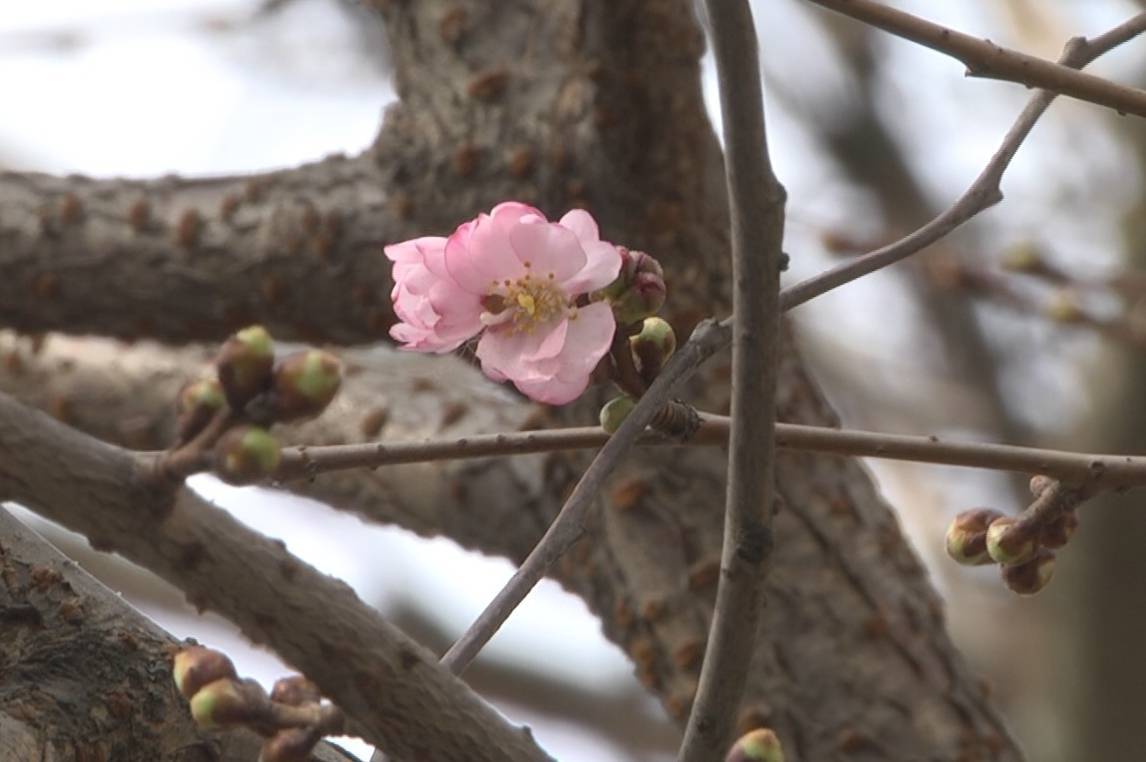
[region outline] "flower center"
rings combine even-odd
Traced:
[[[517,280],[507,280],[492,285],[489,294],[481,301],[486,310],[482,315],[482,321],[487,327],[502,326],[513,332],[530,332],[537,326],[547,323],[555,317],[566,312],[569,305],[565,296],[554,280],[553,273],[543,280],[528,273]]]

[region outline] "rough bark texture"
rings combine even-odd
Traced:
[[[16,327],[134,336],[148,317],[147,335],[170,340],[221,338],[238,323],[258,318],[281,336],[367,342],[384,332],[388,286],[375,243],[445,230],[507,196],[533,202],[552,214],[578,204],[597,214],[606,237],[654,253],[667,267],[671,318],[683,335],[700,317],[727,309],[727,213],[719,148],[705,117],[697,76],[702,37],[685,0],[537,0],[509,3],[423,1],[382,3],[403,102],[391,108],[376,145],[365,155],[333,162],[346,179],[310,186],[306,170],[264,177],[260,199],[238,207],[250,229],[236,234],[208,208],[206,232],[216,251],[198,260],[171,241],[144,248],[121,219],[106,239],[85,232],[94,215],[77,217],[54,241],[73,241],[73,259],[100,258],[100,287],[68,290],[45,243],[43,228],[8,222],[14,197],[27,210],[66,207],[69,186],[89,212],[100,205],[123,218],[139,189],[117,183],[0,179],[0,268],[19,274],[21,287],[0,292],[1,320]],[[788,508],[776,518],[776,550],[758,651],[740,721],[775,726],[795,760],[1013,760],[1020,756],[946,637],[939,600],[866,472],[854,461],[785,454],[777,460],[778,490]],[[631,654],[639,677],[679,720],[688,711],[703,650],[719,562],[725,457],[719,450],[677,450],[635,454],[616,478],[586,536],[556,572],[602,618],[606,634]],[[586,460],[583,456],[556,455],[326,476],[296,488],[349,510],[519,561],[528,552]],[[599,399],[537,414],[475,378],[461,362],[405,371],[384,353],[360,352],[344,403],[316,425],[293,434],[308,441],[351,441],[513,425],[592,420]],[[195,369],[186,359],[154,349],[74,361],[69,370],[51,345],[39,357],[21,356],[22,375],[0,370],[0,384],[100,435],[146,447],[160,446],[173,387]],[[344,221],[332,251],[250,246],[260,230],[311,229],[293,200],[300,192]],[[809,424],[834,422],[833,415],[789,346],[781,373],[780,418]],[[720,411],[727,403],[727,366],[719,361],[689,391],[703,406]],[[203,187],[193,183],[167,197],[172,211],[190,206]],[[282,278],[277,306],[258,279]],[[185,298],[199,278],[210,298]],[[229,316],[223,306],[237,303],[247,308]],[[385,406],[392,420],[377,428]]]
[[[208,733],[197,728],[173,683],[169,661],[175,641],[0,507],[0,759],[16,762],[23,760],[105,762],[249,762],[258,756],[261,740],[247,732]],[[311,758],[316,762],[347,762],[346,754],[323,744]]]

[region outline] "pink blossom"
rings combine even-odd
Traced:
[[[525,395],[548,404],[564,404],[578,397],[587,387],[590,373],[610,348],[616,324],[610,304],[602,301],[579,305],[577,298],[605,287],[618,277],[622,260],[616,246],[600,240],[597,224],[588,212],[573,209],[554,224],[532,206],[508,201],[462,225],[447,239],[426,237],[385,247],[386,255],[392,260],[395,285],[391,295],[399,322],[390,332],[407,349],[426,352],[448,352],[481,333],[476,353],[486,374],[498,381],[511,381]]]

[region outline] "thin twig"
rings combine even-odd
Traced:
[[[1095,483],[1107,489],[1146,486],[1146,456],[1086,453],[989,443],[944,441],[935,436],[905,435],[784,423],[775,423],[775,438],[778,449],[851,457],[863,457],[1004,471],[1028,475],[1043,474],[1070,484]],[[325,472],[400,464],[596,448],[604,446],[611,437],[598,427],[569,428],[471,436],[462,438],[372,444],[285,448],[276,481],[314,476]],[[729,417],[701,414],[701,424],[686,444],[692,446],[723,446],[728,443]],[[682,442],[650,430],[640,433],[635,444],[647,446],[680,446]]]
[[[898,241],[846,262],[783,290],[780,301],[784,310],[791,309],[838,287],[909,257],[944,237],[969,220],[1002,200],[1001,179],[1019,147],[1055,97],[1055,93],[1044,90],[1034,94],[984,169],[966,191],[953,205],[922,227]],[[1090,40],[1077,36],[1068,41],[1060,60],[1064,66],[1077,67],[1085,66],[1100,55],[1146,31],[1146,13],[1142,13],[1103,35]]]
[[[997,45],[989,40],[974,37],[871,0],[811,0],[811,2],[955,58],[967,67],[966,75],[1015,82],[1030,87],[1037,87],[1114,109],[1121,114],[1129,113],[1146,117],[1146,91],[1118,84],[1100,77],[1080,72],[1062,62],[1056,63]]]
[[[721,567],[715,607],[695,699],[678,757],[681,762],[702,762],[719,758],[729,746],[755,645],[765,579],[771,558],[775,447],[774,434],[780,318],[779,283],[786,193],[774,175],[768,154],[755,27],[747,0],[706,0],[711,39],[717,70],[724,129],[725,164],[730,210],[735,320],[733,331],[730,447]]]
[[[676,387],[692,375],[701,364],[722,347],[724,334],[713,320],[704,320],[697,326],[690,338],[672,358],[614,435],[610,437],[584,473],[548,530],[519,568],[470,627],[442,658],[442,663],[455,674],[460,674],[554,563],[582,535],[585,517],[596,495],[629,448],[635,444],[662,406],[670,400]]]

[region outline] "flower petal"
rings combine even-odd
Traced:
[[[582,247],[587,257],[587,263],[582,269],[563,282],[558,283],[567,294],[574,296],[594,291],[603,288],[613,282],[619,275],[622,265],[620,253],[613,244],[598,241],[594,243],[583,243]]]
[[[558,358],[561,365],[560,375],[583,374],[587,376],[595,367],[611,346],[616,328],[615,320],[610,306],[602,301],[579,309],[576,314],[568,320],[569,325],[562,351]]]
[[[559,377],[540,381],[514,381],[515,386],[522,394],[539,402],[552,405],[561,405],[566,404],[578,398],[588,386],[589,376],[585,374],[566,380]]]
[[[543,279],[552,274],[558,282],[564,281],[583,269],[588,261],[577,236],[571,231],[557,224],[527,218],[509,230],[509,239],[517,256],[535,277]]]
[[[573,209],[568,212],[560,219],[559,224],[573,232],[583,244],[600,241],[598,225],[590,213],[581,209]]]
[[[447,240],[445,248],[445,265],[450,275],[463,289],[478,295],[488,294],[495,283],[500,283],[507,279],[514,280],[525,274],[525,269],[515,254],[507,234],[488,215],[481,215],[471,223],[462,226]]]

